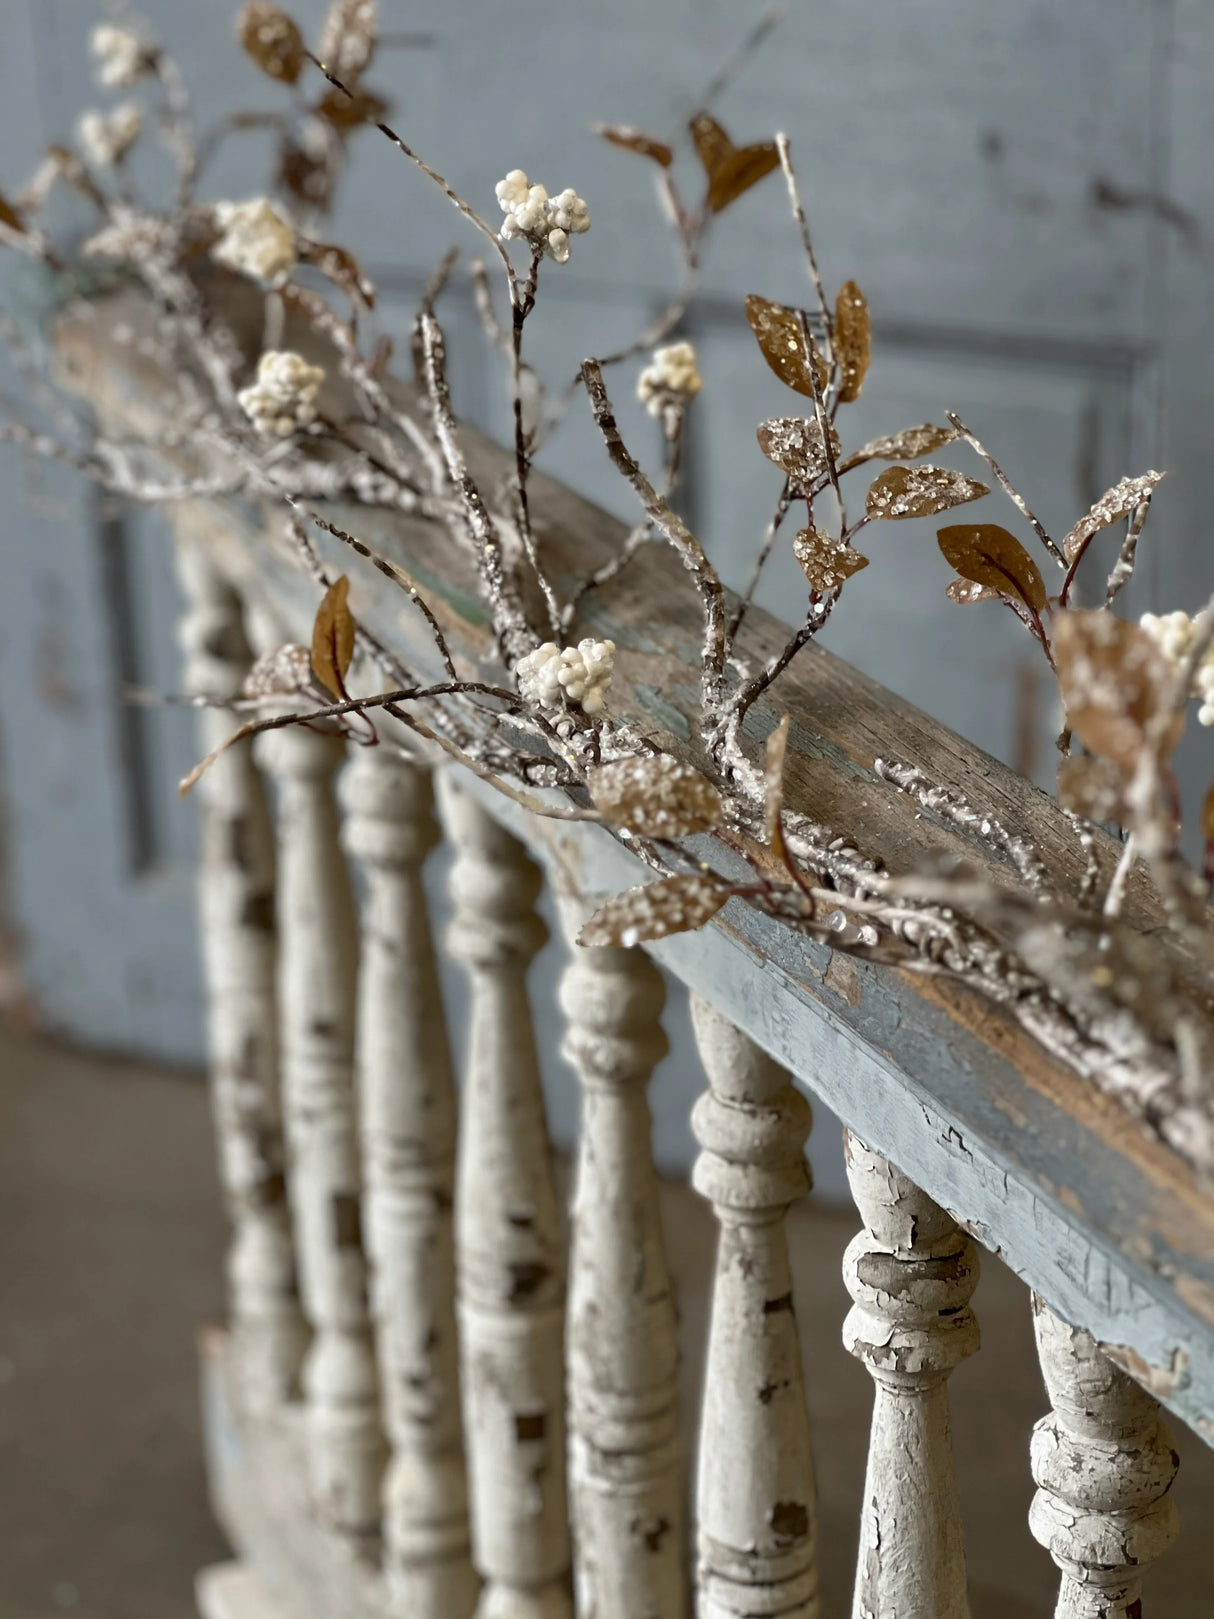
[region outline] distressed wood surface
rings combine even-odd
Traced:
[[[693,1125],[701,1150],[692,1176],[695,1188],[710,1200],[720,1226],[701,1417],[697,1513],[697,1619],[747,1619],[756,1614],[818,1619],[820,1611],[816,1557],[816,1504],[811,1442],[785,1226],[787,1207],[810,1189],[810,1174],[803,1147],[813,1122],[809,1105],[786,1073],[707,1002],[692,998],[693,1025],[710,1086],[693,1111]]]
[[[547,933],[534,908],[542,877],[522,846],[452,780],[443,779],[440,798],[444,827],[457,852],[450,879],[455,911],[446,946],[469,972],[468,1051],[461,1096],[456,1208],[457,1273],[466,1435],[475,1564],[485,1583],[477,1613],[481,1619],[570,1619],[570,1547],[567,1507],[564,1367],[565,1267],[563,1234],[552,1174],[540,1079],[526,985],[526,969]]]
[[[332,778],[345,757],[340,740],[293,727],[258,737],[255,753],[277,787],[279,990],[283,1093],[290,1158],[288,1178],[304,1308],[313,1336],[303,1364],[302,1383],[308,1412],[309,1454],[314,1505],[319,1515],[345,1530],[363,1534],[378,1525],[384,1450],[379,1418],[377,1378],[368,1313],[360,1212],[361,1185],[355,1114],[353,1062],[356,952],[354,916],[348,874],[340,846]]]
[[[1214,1439],[1214,1201],[1198,1175],[1160,1136],[1161,1118],[1137,1116],[1133,1099],[1108,1095],[1079,1053],[1044,1046],[1012,1012],[967,988],[845,959],[732,902],[703,934],[664,942],[651,952],[806,1082],[876,1150],[887,1154],[1070,1319],[1086,1326],[1174,1409]],[[998,882],[1010,872],[990,846],[924,812],[874,774],[876,757],[914,760],[946,787],[1034,836],[1047,868],[1065,885],[1079,882],[1080,852],[1056,805],[1031,785],[824,651],[810,650],[750,716],[749,734],[761,738],[785,709],[792,713],[787,792],[788,806],[834,828],[893,872],[911,870],[926,857],[960,861]],[[592,599],[585,626],[620,645],[612,704],[678,755],[687,756],[699,628],[690,589],[667,551],[648,546],[618,582]],[[455,552],[418,521],[343,511],[366,539],[403,561],[427,591],[458,657],[471,669],[485,668],[490,646],[487,619]],[[309,626],[317,595],[283,542],[278,518],[229,501],[215,527],[214,546],[225,571],[254,600],[272,597],[300,636]],[[109,313],[61,322],[56,341],[65,375],[119,421],[147,420],[166,383],[134,349],[112,344]],[[642,880],[638,862],[599,828],[547,826],[484,794],[493,814],[593,896]],[[544,555],[561,588],[590,571],[621,541],[623,526],[548,479],[536,478],[533,506]],[[428,676],[436,668],[409,604],[384,595],[377,577],[354,578],[354,609]],[[1180,972],[1201,1018],[1211,1017],[1210,985],[1174,943],[1153,932],[1158,916],[1133,878],[1127,913],[1147,953]],[[751,616],[744,649],[753,656],[772,653],[785,631],[760,611]],[[475,468],[502,467],[501,455],[468,435]],[[1099,858],[1110,872],[1117,846],[1101,837]],[[126,301],[121,312],[136,330],[146,315]],[[321,545],[343,569],[349,558]]]
[[[429,774],[378,748],[356,751],[341,780],[344,846],[361,864],[366,879],[360,934],[356,1068],[364,1183],[363,1208],[381,1397],[391,1454],[384,1479],[383,1526],[385,1569],[393,1611],[406,1619],[469,1619],[479,1589],[470,1559],[467,1492],[462,1440],[454,1288],[453,1206],[456,1121],[446,1030],[421,878],[421,861],[438,839]]]
[[[1034,1322],[1044,1380],[1053,1409],[1034,1429],[1031,1447],[1032,1473],[1038,1488],[1029,1516],[1034,1537],[1049,1550],[1062,1573],[1056,1619],[1142,1619],[1143,1574],[1174,1540],[1178,1529],[1176,1507],[1169,1493],[1179,1462],[1156,1400],[1108,1359],[1085,1330],[1073,1328],[1035,1297]]]
[[[204,786],[198,900],[207,997],[211,1096],[216,1129],[219,1169],[232,1231],[226,1267],[230,1318],[235,1348],[255,1396],[272,1403],[294,1393],[307,1336],[295,1284],[295,1260],[288,1208],[278,1063],[273,830],[260,775],[247,742],[227,752]],[[186,689],[203,695],[228,697],[237,693],[251,661],[237,595],[213,566],[204,543],[180,531],[177,561],[188,604],[180,625]],[[226,713],[204,708],[197,723],[199,749],[206,752],[231,729]]]
[[[960,1503],[953,1461],[947,1377],[979,1344],[978,1324],[968,1302],[978,1279],[977,1247],[946,1213],[893,1166],[849,1133],[846,1142],[849,1181],[865,1226],[844,1255],[844,1279],[854,1304],[844,1325],[844,1346],[864,1364],[874,1379],[875,1398],[862,1509],[853,1619],[969,1619]]]
[[[568,1021],[563,1048],[581,1080],[583,1096],[569,1262],[568,1340],[569,1471],[578,1612],[590,1619],[682,1619],[686,1609],[683,1491],[676,1384],[678,1361],[675,1309],[661,1232],[646,1083],[668,1046],[659,1018],[665,996],[661,975],[640,949],[578,948],[573,942],[586,913],[575,896],[562,907],[572,954],[563,974],[559,999]]]

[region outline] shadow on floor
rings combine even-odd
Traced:
[[[205,1088],[197,1079],[99,1060],[0,1031],[0,1619],[193,1619],[193,1573],[227,1554],[204,1498],[193,1339],[199,1324],[220,1318],[223,1243]],[[994,1259],[986,1259],[976,1301],[985,1347],[952,1378],[955,1440],[965,1513],[974,1619],[1046,1619],[1057,1588],[1052,1563],[1028,1535],[1028,1433],[1044,1406],[1024,1286]],[[854,1212],[810,1206],[794,1214],[790,1234],[815,1433],[824,1614],[848,1613],[871,1390],[867,1375],[842,1349],[839,1332],[848,1302],[840,1278],[841,1253],[857,1227]],[[1214,1508],[1214,1454],[1186,1429],[1179,1429],[1181,1539],[1149,1581],[1147,1611],[1177,1619],[1209,1619],[1208,1578],[1201,1555]],[[679,1286],[686,1411],[697,1409],[714,1232],[708,1210],[685,1186],[666,1185],[662,1198],[672,1268]]]

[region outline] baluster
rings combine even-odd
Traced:
[[[698,1619],[740,1619],[760,1614],[816,1619],[819,1609],[812,1454],[786,1234],[786,1211],[812,1184],[803,1148],[813,1120],[809,1104],[778,1065],[702,1000],[691,998],[696,1040],[710,1085],[695,1107],[692,1123],[701,1149],[692,1182],[712,1203],[720,1226],[701,1427],[698,1481]]]
[[[202,778],[197,791],[202,805],[199,907],[207,1001],[211,1086],[220,1172],[232,1233],[226,1264],[232,1340],[246,1392],[259,1404],[287,1399],[296,1385],[307,1335],[295,1288],[295,1265],[287,1204],[276,1028],[273,835],[262,783],[248,743],[228,749]],[[238,597],[211,562],[202,543],[181,532],[177,559],[188,606],[180,627],[186,689],[204,696],[234,697],[251,662]],[[203,709],[196,730],[201,757],[235,728],[230,712]]]
[[[876,1382],[852,1619],[968,1619],[966,1576],[959,1500],[953,1462],[947,1377],[979,1344],[978,1323],[968,1303],[978,1279],[978,1249],[953,1220],[909,1179],[848,1132],[845,1137],[849,1184],[866,1227],[845,1251],[844,1278],[854,1303],[844,1326],[844,1346],[864,1363]]]
[[[340,1529],[359,1533],[378,1523],[383,1444],[378,1418],[377,1381],[366,1302],[353,1081],[353,1031],[356,964],[352,899],[339,841],[331,778],[345,755],[341,741],[297,726],[266,733],[257,741],[258,757],[277,782],[279,974],[283,1092],[291,1161],[290,1187],[304,1307],[314,1335],[303,1365],[313,1498],[320,1514]]]
[[[551,1171],[540,1080],[526,987],[526,967],[546,936],[534,907],[541,876],[520,845],[444,773],[439,784],[444,822],[458,852],[451,879],[456,915],[448,935],[449,948],[469,974],[468,1055],[461,1103],[456,1212],[457,1273],[474,1560],[485,1582],[478,1613],[482,1619],[567,1619],[570,1607],[563,1373],[564,1273],[560,1220]]]
[[[1038,1489],[1029,1515],[1033,1536],[1047,1549],[1062,1572],[1056,1619],[1141,1619],[1142,1573],[1169,1547],[1177,1532],[1177,1510],[1169,1493],[1179,1462],[1157,1400],[1102,1354],[1089,1332],[1068,1325],[1034,1296],[1035,1329],[1044,1379],[1053,1410],[1034,1429],[1031,1447],[1032,1474]]]
[[[573,947],[559,995],[568,1023],[563,1049],[582,1077],[583,1102],[570,1261],[568,1337],[571,1489],[576,1548],[577,1611],[594,1619],[682,1619],[686,1605],[683,1559],[683,1505],[676,1382],[678,1355],[674,1306],[661,1235],[646,1086],[652,1068],[668,1049],[659,1019],[665,996],[662,978],[641,949]],[[583,916],[580,905],[563,908],[571,946]]]
[[[420,872],[425,855],[437,840],[429,775],[381,747],[360,750],[342,778],[345,847],[364,864],[366,887],[361,933],[357,1054],[359,1109],[366,1188],[363,1203],[382,1398],[391,1451],[383,1492],[385,1560],[393,1611],[406,1619],[467,1619],[475,1607],[477,1582],[471,1565],[457,1367],[452,1216],[455,1145],[455,1111],[446,1033]]]

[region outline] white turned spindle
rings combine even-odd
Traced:
[[[978,1324],[968,1302],[979,1277],[976,1245],[938,1205],[884,1159],[847,1132],[845,1136],[848,1179],[865,1227],[845,1251],[844,1278],[854,1303],[844,1325],[844,1346],[864,1363],[876,1382],[852,1619],[966,1619],[969,1613],[960,1507],[953,1461],[947,1378],[960,1362],[979,1348]]]
[[[1089,1332],[1070,1326],[1034,1296],[1035,1329],[1044,1379],[1053,1410],[1035,1426],[1031,1446],[1032,1475],[1038,1488],[1029,1516],[1033,1536],[1047,1549],[1062,1572],[1056,1619],[1142,1619],[1142,1574],[1169,1546],[1177,1534],[1177,1514],[1170,1490],[1179,1462],[1157,1400],[1102,1354]]]
[[[357,1055],[358,1094],[365,1188],[363,1205],[382,1402],[391,1450],[383,1492],[383,1535],[391,1611],[405,1619],[468,1619],[476,1605],[477,1583],[471,1562],[459,1399],[452,1215],[455,1149],[455,1108],[447,1041],[421,876],[421,862],[437,840],[429,772],[403,762],[386,747],[359,749],[341,782],[346,848],[362,863],[366,882],[360,941]]]
[[[277,783],[279,984],[282,1079],[290,1160],[290,1189],[304,1309],[314,1335],[303,1368],[313,1500],[320,1515],[339,1529],[362,1533],[378,1524],[383,1452],[361,1237],[360,1184],[353,1083],[353,1041],[356,958],[352,897],[340,842],[331,780],[346,751],[339,739],[294,726],[262,734],[257,755]]]
[[[683,1619],[686,1609],[683,1534],[683,1497],[676,1384],[678,1357],[675,1311],[661,1233],[646,1087],[651,1071],[668,1047],[659,1019],[665,997],[662,976],[640,949],[584,948],[572,944],[583,916],[580,906],[570,905],[564,915],[573,953],[562,978],[560,1000],[568,1021],[563,1050],[582,1078],[583,1102],[569,1268],[568,1343],[570,1470],[578,1613],[598,1619]]]
[[[811,1186],[803,1147],[812,1123],[811,1107],[784,1070],[706,1003],[691,997],[697,1043],[710,1083],[692,1114],[699,1152],[692,1184],[712,1202],[720,1227],[699,1446],[698,1489],[698,1619],[748,1619],[755,1615],[816,1619],[819,1609],[813,1464],[786,1232],[786,1209]]]
[[[564,1269],[561,1224],[552,1176],[540,1079],[526,985],[526,967],[546,936],[534,907],[541,876],[520,845],[444,772],[439,784],[444,823],[458,853],[450,880],[457,913],[448,933],[449,949],[468,970],[469,991],[467,1064],[461,1098],[456,1210],[457,1269],[466,1439],[471,1497],[474,1561],[485,1582],[478,1619],[568,1619],[570,1613],[563,1359]]]
[[[257,1404],[281,1402],[295,1390],[307,1335],[295,1288],[295,1266],[287,1200],[276,1030],[273,832],[260,776],[247,743],[228,749],[202,778],[197,789],[202,806],[199,908],[207,1003],[211,1088],[220,1171],[232,1232],[226,1267],[232,1338],[245,1392]],[[235,697],[251,661],[237,595],[217,571],[200,542],[183,532],[178,545],[179,570],[188,603],[180,628],[187,691],[219,698]],[[231,732],[235,722],[226,710],[203,709],[196,730],[201,757]]]

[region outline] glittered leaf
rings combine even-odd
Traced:
[[[828,466],[821,426],[817,418],[781,417],[766,420],[757,427],[756,436],[763,453],[797,483],[803,486],[810,486],[826,474]],[[838,435],[828,422],[829,439],[832,456],[837,458],[840,452]]]
[[[834,339],[840,374],[840,400],[846,404],[859,398],[870,361],[871,349],[871,334],[867,303],[858,285],[849,279],[839,290],[836,301]]]
[[[1038,615],[1045,610],[1047,605],[1046,589],[1040,573],[1027,551],[1011,533],[997,524],[962,524],[939,529],[937,536],[939,547],[945,558],[963,579],[1020,602]]]
[[[612,144],[651,159],[665,168],[669,168],[673,162],[674,154],[670,146],[647,135],[631,126],[599,124],[594,127],[595,132]]]
[[[1125,517],[1150,497],[1152,493],[1165,474],[1157,471],[1149,471],[1141,476],[1125,478],[1108,490],[1083,518],[1072,528],[1063,541],[1063,552],[1068,563],[1075,561],[1095,534]]]
[[[652,757],[633,757],[611,762],[592,771],[586,779],[592,802],[607,821],[643,836],[659,838],[677,838],[705,832],[720,824],[723,806],[717,789],[702,773],[664,754]]]
[[[735,150],[711,178],[707,195],[708,208],[714,213],[720,212],[774,170],[779,164],[778,150],[774,142],[764,141]]]
[[[1171,665],[1146,631],[1103,610],[1073,610],[1055,614],[1052,627],[1052,647],[1068,725],[1088,751],[1110,760],[1128,773],[1134,770],[1146,742],[1151,719],[1163,712],[1172,695],[1176,677]],[[1158,742],[1161,758],[1170,756],[1184,728],[1182,711],[1171,718]]]
[[[355,623],[348,607],[349,580],[342,574],[328,589],[320,604],[314,621],[311,651],[312,672],[324,688],[338,697],[345,696],[345,679],[353,654],[355,638]]]
[[[240,44],[253,61],[270,77],[287,84],[295,84],[305,60],[305,48],[300,30],[291,17],[267,0],[249,0],[237,19],[237,33]]]
[[[15,232],[24,234],[25,226],[18,211],[0,193],[0,224]]]
[[[294,197],[315,207],[323,208],[328,204],[333,184],[333,172],[328,162],[291,141],[281,147],[278,168],[278,183]]]
[[[729,158],[735,149],[732,141],[721,125],[716,122],[708,113],[702,111],[692,118],[689,128],[696,151],[710,185],[714,175]]]
[[[377,38],[376,15],[376,0],[334,0],[326,18],[318,54],[325,66],[351,89],[373,59]]]
[[[869,565],[869,559],[820,530],[809,528],[799,531],[794,542],[794,555],[804,572],[812,590],[819,595],[840,587],[845,580]]]
[[[1003,599],[1001,591],[961,578],[950,581],[946,588],[946,596],[955,603],[966,605],[983,601]]]
[[[1076,814],[1097,822],[1112,821],[1120,823],[1124,810],[1124,773],[1112,760],[1088,755],[1075,755],[1061,760],[1058,769],[1057,794],[1060,805]]]
[[[753,294],[747,297],[745,307],[746,317],[755,335],[762,353],[769,366],[785,384],[806,397],[814,398],[814,387],[807,353],[812,351],[820,391],[825,389],[827,378],[826,364],[811,337],[808,351],[800,312]]]
[[[790,716],[786,713],[767,739],[764,782],[766,840],[781,859],[784,854],[782,821],[784,790],[784,772],[790,723]]]
[[[382,122],[389,114],[392,104],[374,92],[361,88],[354,89],[353,95],[347,95],[331,87],[316,106],[316,113],[336,129],[346,131],[368,123],[373,124]]]
[[[870,459],[897,461],[913,460],[955,441],[959,435],[953,427],[942,427],[932,424],[923,424],[871,441],[849,456],[842,470],[848,470]]]
[[[300,260],[312,265],[348,295],[355,302],[369,309],[375,305],[375,286],[362,270],[354,256],[343,247],[300,239],[297,249]]]
[[[583,927],[577,943],[587,946],[631,946],[695,929],[703,925],[719,911],[729,897],[730,887],[723,879],[708,873],[696,873],[661,879],[650,884],[628,890],[605,903]]]
[[[904,519],[932,516],[956,506],[982,497],[990,492],[987,486],[960,473],[930,466],[916,467],[895,466],[880,474],[870,487],[866,501],[866,510],[869,518]]]

